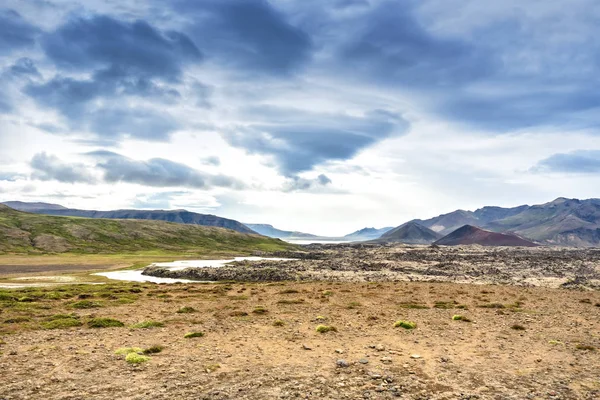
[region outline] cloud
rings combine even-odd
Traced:
[[[201,161],[203,164],[215,166],[219,166],[221,163],[220,158],[216,156],[208,156],[210,157],[205,157],[201,159]]]
[[[324,188],[332,184],[332,180],[324,174],[320,174],[317,178],[313,179],[309,179],[303,178],[297,176],[289,178],[284,187],[284,192],[307,191],[315,190],[319,190]]]
[[[64,163],[57,157],[43,152],[35,155],[29,164],[34,171],[31,178],[46,181],[53,180],[66,183],[87,183],[91,184],[96,182],[95,178],[83,164],[71,163]]]
[[[414,3],[408,2],[383,1],[379,6],[361,15],[358,20],[352,18],[344,27],[348,38],[339,49],[340,67],[349,68],[355,73],[361,74],[364,78],[397,86],[420,87],[435,87],[454,86],[471,81],[488,74],[490,59],[487,53],[478,50],[465,41],[461,40],[437,37],[426,29],[415,17]]]
[[[242,148],[249,152],[272,156],[275,160],[280,171],[287,176],[293,176],[299,172],[310,170],[316,165],[331,160],[345,160],[351,158],[359,151],[395,134],[405,134],[409,126],[408,122],[400,115],[384,110],[375,110],[360,116],[340,114],[313,113],[296,109],[288,109],[273,107],[258,107],[246,109],[246,114],[263,118],[265,122],[261,124],[253,124],[223,133],[224,137],[231,145]]]
[[[20,14],[13,10],[0,10],[0,56],[8,54],[14,51],[14,50],[33,46],[40,30],[25,20]]]
[[[592,174],[600,173],[600,150],[578,150],[568,153],[561,153],[555,154],[541,161],[530,170],[533,172],[581,173]]]
[[[288,74],[303,66],[312,57],[313,45],[308,34],[289,22],[286,15],[274,8],[272,4],[265,0],[213,0],[193,2],[184,0],[175,2],[173,6],[176,12],[188,18],[187,30],[199,45],[222,63],[238,68],[240,73]]]
[[[26,57],[24,57],[19,59],[11,66],[9,70],[13,75],[22,76],[30,76],[38,78],[42,77],[40,73],[31,59]]]
[[[183,67],[188,63],[196,63],[202,60],[202,54],[188,36],[176,31],[161,32],[144,20],[138,20],[131,22],[118,20],[109,16],[95,15],[87,18],[74,18],[43,38],[42,46],[47,56],[59,66],[71,70],[108,69],[116,67],[124,70],[129,74],[147,77],[159,77],[169,80],[176,80],[180,77]]]
[[[107,151],[95,151],[87,154],[92,157],[100,160],[96,165],[104,174],[104,181],[110,183],[125,182],[154,187],[185,187],[199,189],[207,189],[213,187],[224,187],[238,189],[242,189],[245,185],[237,179],[223,175],[212,175],[192,168],[187,165],[160,158],[155,158],[145,161],[135,160]]]

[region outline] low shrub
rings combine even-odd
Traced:
[[[184,335],[184,338],[188,339],[191,338],[203,337],[205,335],[204,332],[189,332]]]
[[[132,325],[131,327],[135,329],[148,329],[160,327],[164,327],[164,323],[163,322],[155,321],[147,320],[149,321],[145,321]]]
[[[102,328],[117,327],[121,327],[125,326],[124,323],[118,320],[110,318],[94,318],[90,320],[89,320],[87,324],[89,328]]]
[[[338,331],[336,327],[333,326],[319,325],[316,327],[316,331],[319,333],[336,332]]]

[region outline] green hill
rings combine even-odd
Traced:
[[[246,234],[222,228],[180,224],[160,221],[95,219],[72,217],[60,217],[26,213],[15,210],[0,204],[0,254],[34,254],[57,253],[96,254],[137,253],[149,252],[198,254],[220,252],[248,253],[256,250],[263,251],[278,251],[296,247],[280,240],[252,234]]]

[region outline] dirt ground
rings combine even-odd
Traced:
[[[120,284],[0,291],[0,400],[31,399],[365,399],[600,399],[600,292],[533,287],[422,282],[297,282],[274,283],[156,284]],[[165,348],[141,364],[130,364],[115,350],[125,347],[149,348],[156,344]],[[125,323],[123,327],[93,328],[88,325],[97,317],[109,317]],[[64,318],[82,325],[63,329],[47,329],[56,318]],[[393,327],[399,319],[417,323],[415,330]],[[140,321],[162,322],[163,327],[133,328]],[[335,328],[337,332],[318,333],[319,324]],[[203,332],[203,337],[183,338],[188,332]],[[455,315],[466,317],[472,322],[453,320]]]

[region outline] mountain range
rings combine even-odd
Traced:
[[[500,233],[489,231],[470,225],[465,225],[434,242],[433,244],[438,245],[452,246],[477,244],[484,246],[510,246],[533,247],[537,246],[537,244],[512,234]]]
[[[425,220],[413,220],[416,222],[441,234],[446,235],[465,225],[469,225],[495,232],[511,233],[542,244],[584,247],[591,247],[600,245],[600,199],[589,199],[585,200],[561,198],[550,202],[533,206],[525,205],[511,208],[491,207],[485,207],[472,211],[459,210]]]
[[[201,214],[183,210],[123,210],[105,211],[70,209],[56,204],[42,203],[31,203],[12,201],[1,203],[16,210],[40,214],[59,216],[65,216],[91,218],[122,219],[132,219],[155,220],[195,225],[219,227],[233,230],[241,233],[254,234],[258,233],[238,221],[207,214]]]
[[[325,241],[329,240],[395,242],[418,244],[432,243],[466,225],[492,232],[509,234],[539,244],[584,247],[600,246],[600,199],[570,199],[562,197],[548,203],[507,208],[488,206],[473,211],[459,210],[427,219],[414,219],[395,228],[365,228],[338,238],[323,237],[301,232],[281,230],[267,224],[244,224],[237,221],[212,215],[200,214],[182,210],[128,210],[102,211],[69,209],[56,204],[40,203],[6,202],[9,207],[19,210],[42,214],[96,218],[127,219],[149,219],[198,225],[222,227],[235,230],[242,233],[257,233],[267,236],[289,240],[294,239]],[[476,237],[483,237],[479,231]]]

